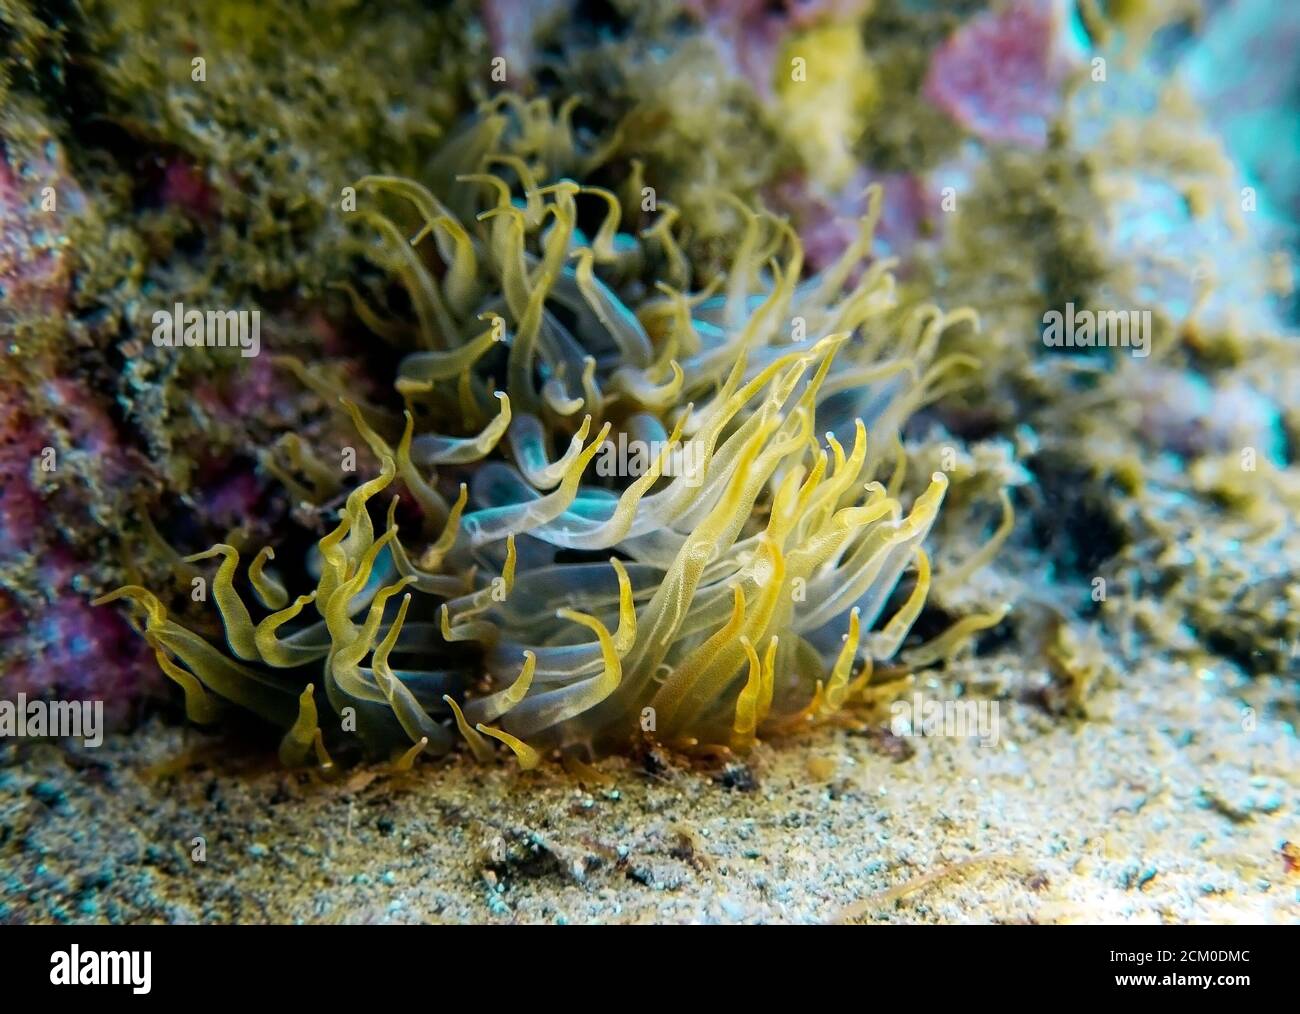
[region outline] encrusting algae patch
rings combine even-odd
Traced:
[[[939,471],[909,506],[901,498],[905,464],[899,431],[910,414],[960,383],[974,361],[939,349],[946,328],[976,323],[969,312],[899,305],[889,259],[869,259],[881,194],[873,188],[858,239],[824,272],[804,279],[802,243],[786,221],[737,205],[745,223],[727,272],[694,292],[675,207],[640,185],[621,195],[577,182],[605,157],[577,141],[566,106],[502,95],[446,141],[425,185],[405,178],[363,177],[354,188],[360,249],[401,290],[348,291],[359,317],[400,356],[394,385],[401,411],[354,397],[323,366],[284,357],[279,363],[345,415],[379,464],[378,474],[345,492],[338,475],[292,435],[264,454],[264,465],[317,507],[346,496],[335,527],[320,539],[300,576],[272,577],[267,546],[244,569],[236,547],[222,543],[186,562],[219,561],[210,587],[228,642],[224,651],[171,617],[161,596],[131,584],[99,599],[131,601],[161,669],[184,689],[190,719],[209,722],[227,701],[283,727],[282,761],[331,765],[330,752],[354,733],[369,754],[389,754],[406,768],[420,752],[443,753],[461,739],[482,760],[499,740],[528,768],[553,748],[610,749],[647,734],[667,742],[748,749],[757,738],[792,730],[878,696],[871,663],[894,660],[927,599],[931,565],[923,547],[948,485]],[[1001,614],[969,617],[903,660],[927,665]],[[592,459],[632,445],[654,448],[638,465],[594,469]],[[653,292],[638,279],[658,275]]]

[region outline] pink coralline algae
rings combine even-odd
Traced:
[[[157,681],[138,639],[118,614],[90,607],[92,555],[68,542],[80,521],[89,521],[105,501],[104,491],[122,489],[138,468],[120,443],[113,422],[85,382],[58,374],[59,347],[29,333],[26,325],[36,325],[38,333],[66,318],[72,285],[67,223],[84,205],[84,195],[67,171],[59,145],[37,137],[20,147],[0,138],[0,331],[4,344],[0,356],[22,367],[0,383],[0,699],[18,695],[103,699],[110,717],[121,718],[146,685]]]
[[[0,686],[0,697],[11,699],[20,692],[30,697],[55,695],[61,698],[103,700],[111,721],[124,718],[132,702],[157,685],[157,678],[139,638],[119,615],[90,606],[89,599],[78,587],[79,563],[67,549],[55,549],[41,561],[39,578],[48,599],[37,608],[23,610],[12,597],[0,589],[0,618],[0,647],[0,659],[6,671]]]
[[[802,174],[785,179],[771,190],[769,197],[775,207],[791,216],[798,228],[809,265],[815,270],[821,270],[834,263],[859,233],[862,217],[867,211],[866,189],[870,184],[877,183],[883,188],[881,216],[875,231],[873,255],[896,256],[906,262],[917,242],[929,233],[940,220],[939,196],[922,176],[898,173],[874,174],[861,169],[844,188],[834,194],[824,195]]]
[[[0,563],[25,551],[31,546],[42,511],[41,500],[30,480],[30,471],[40,454],[43,444],[42,437],[20,403],[20,392],[13,384],[0,385]]]
[[[46,141],[38,157],[20,158],[0,138],[0,321],[19,315],[57,312],[66,302],[70,281],[60,220],[66,211],[81,208],[83,195],[64,171],[62,152],[53,140]]]
[[[136,636],[116,613],[90,608],[86,566],[60,536],[50,536],[51,496],[58,497],[60,482],[74,471],[70,462],[77,457],[91,461],[96,482],[120,482],[128,473],[128,462],[114,435],[111,422],[82,386],[70,380],[50,380],[40,390],[45,402],[38,411],[13,384],[0,386],[0,699],[17,695],[104,699],[109,716],[119,718],[155,677]],[[49,462],[54,470],[42,473],[42,462]]]
[[[46,413],[56,422],[63,437],[61,442],[87,466],[84,471],[99,483],[107,485],[127,481],[133,473],[134,466],[119,443],[113,422],[85,385],[67,378],[54,378],[45,383],[42,390]]]
[[[1015,0],[1003,7],[974,16],[934,52],[923,88],[923,95],[973,134],[985,140],[1042,148],[1046,144],[1048,124],[1059,108],[1061,89],[1069,64],[1057,41],[1057,17],[1051,0]]]
[[[209,466],[200,470],[199,482],[206,491],[202,498],[203,516],[214,523],[226,527],[235,527],[254,516],[257,503],[262,495],[262,489],[255,475],[250,471],[243,470],[232,472]]]
[[[210,218],[216,212],[218,199],[216,192],[209,184],[200,168],[181,158],[174,158],[166,164],[161,184],[161,197],[164,203],[179,208],[187,215],[194,219],[203,220]]]
[[[483,0],[482,13],[494,54],[505,58],[507,79],[513,74],[528,75],[534,58],[537,31],[568,12],[573,0]]]
[[[87,509],[86,487],[118,488],[139,472],[141,465],[119,442],[114,424],[84,383],[57,377],[30,389],[11,382],[0,384],[0,534],[0,565],[41,553],[40,535],[59,529],[49,523],[56,499],[62,514]]]
[[[235,424],[250,417],[253,413],[270,405],[274,399],[283,395],[284,385],[280,383],[269,357],[258,356],[250,359],[238,378],[238,383],[225,382],[221,384],[206,378],[196,384],[193,395],[197,404],[219,424]]]

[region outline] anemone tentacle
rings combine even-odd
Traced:
[[[944,329],[974,318],[930,306],[901,310],[889,260],[869,258],[882,195],[873,187],[859,235],[834,265],[806,279],[800,239],[784,220],[741,206],[744,225],[727,273],[692,290],[676,207],[644,213],[608,189],[567,178],[604,160],[606,152],[583,148],[564,109],[502,96],[450,140],[431,170],[431,185],[379,175],[357,181],[366,205],[355,219],[368,257],[405,286],[411,319],[346,285],[358,318],[405,353],[394,381],[404,412],[349,399],[324,370],[293,360],[283,364],[342,411],[380,463],[380,474],[349,492],[336,527],[319,541],[315,587],[293,588],[263,573],[270,549],[257,555],[246,578],[266,614],[256,623],[236,584],[239,552],[224,544],[189,559],[221,558],[213,590],[234,660],[170,618],[158,598],[136,587],[117,592],[143,609],[145,632],[167,674],[184,688],[192,716],[208,718],[218,697],[252,709],[286,729],[281,756],[299,764],[337,738],[323,704],[370,748],[390,751],[402,766],[463,741],[480,757],[501,741],[529,768],[551,746],[617,744],[644,732],[747,748],[767,731],[833,713],[860,692],[873,661],[895,657],[922,609],[931,578],[924,548],[948,484],[939,473],[907,509],[900,499],[902,425],[968,362],[939,352]],[[336,496],[343,487],[295,436],[265,455],[269,470],[307,498]],[[389,486],[408,492],[421,521],[399,532],[394,497],[378,536],[371,509]],[[873,633],[897,585],[913,565],[918,575],[902,606]],[[932,661],[980,626],[977,618],[917,653]],[[578,226],[588,201],[600,226],[589,239]],[[627,282],[657,266],[661,281]]]

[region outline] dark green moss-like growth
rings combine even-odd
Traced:
[[[33,3],[17,0],[0,11],[0,138],[12,161],[57,166],[48,182],[60,192],[59,214],[47,232],[58,240],[73,284],[64,303],[27,309],[11,324],[22,351],[9,363],[34,393],[50,377],[74,378],[121,427],[119,436],[149,458],[129,485],[105,486],[89,512],[129,539],[138,529],[130,510],[159,513],[191,493],[198,474],[250,453],[278,423],[296,423],[306,405],[291,387],[269,385],[266,373],[231,350],[200,350],[170,359],[149,347],[150,313],[179,301],[196,307],[260,308],[269,321],[271,348],[310,356],[338,335],[327,314],[346,319],[346,302],[326,287],[349,272],[355,252],[343,223],[342,189],[367,171],[415,172],[466,104],[469,79],[486,67],[485,40],[467,1],[431,13],[419,3],[388,4],[381,10],[354,2],[137,2]],[[158,562],[145,542],[128,554],[149,572]],[[68,516],[62,525],[75,542],[84,520]],[[248,412],[250,393],[278,400]],[[414,88],[436,66],[436,87]]]

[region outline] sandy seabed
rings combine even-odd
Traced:
[[[991,747],[971,738],[896,738],[883,729],[827,728],[761,747],[742,763],[704,762],[652,751],[637,759],[612,757],[577,775],[553,765],[522,774],[506,763],[481,768],[464,755],[396,776],[386,767],[353,768],[331,783],[277,769],[272,755],[157,721],[94,750],[25,744],[0,772],[0,920],[28,922],[814,922],[1300,922],[1300,741],[1284,719],[1294,690],[1286,681],[1254,680],[1228,685],[1208,670],[1151,662],[1096,692],[1088,720],[1064,721],[1027,702],[999,700],[999,741]],[[994,681],[1010,662],[1005,657],[964,662],[964,678]]]

